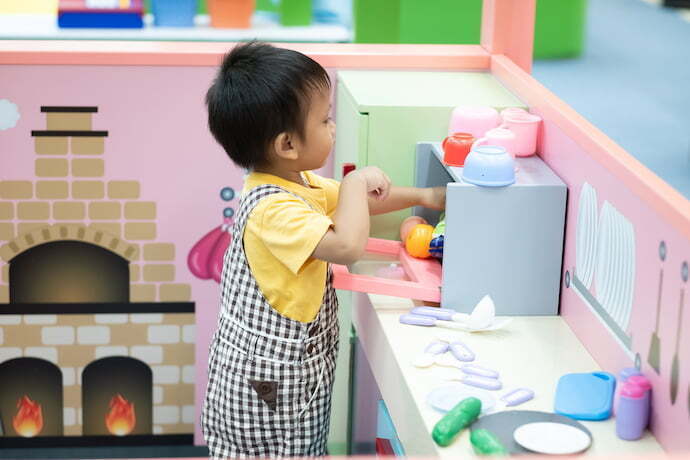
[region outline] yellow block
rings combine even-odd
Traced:
[[[16,13],[45,14],[57,14],[58,0],[2,0],[0,3],[0,14]]]

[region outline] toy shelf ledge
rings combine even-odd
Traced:
[[[515,159],[517,167],[516,180],[513,186],[534,186],[536,183],[557,186],[563,185],[562,181],[550,170],[543,168],[544,162],[539,156],[534,155],[529,157],[519,157]],[[462,182],[463,168],[448,165],[443,162],[444,153],[440,142],[436,142],[430,143],[432,153],[448,174],[456,183]]]
[[[0,64],[15,65],[80,65],[159,66],[217,66],[234,43],[228,42],[182,42],[110,40],[106,41],[88,40],[0,40]],[[490,55],[480,45],[367,45],[344,43],[335,45],[326,43],[290,43],[289,48],[307,54],[326,68],[370,68],[374,62],[379,69],[404,68],[429,71],[436,70],[487,70],[490,63]]]
[[[35,40],[116,40],[151,41],[243,41],[254,39],[275,42],[321,42],[340,43],[352,41],[352,31],[343,25],[337,24],[316,24],[308,26],[285,27],[275,23],[255,21],[252,27],[247,29],[226,29],[210,27],[209,15],[197,15],[194,27],[161,27],[153,26],[153,15],[145,15],[145,25],[143,29],[77,28],[58,28],[56,15],[24,14],[12,14],[10,15],[0,15],[0,39]]]

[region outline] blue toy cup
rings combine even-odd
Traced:
[[[469,153],[465,160],[462,176],[462,181],[476,185],[490,187],[498,187],[510,185],[515,182],[515,166],[513,157],[501,146],[483,145],[476,148]]]
[[[180,27],[194,27],[194,20],[198,7],[198,0],[152,0],[152,12],[154,16],[154,26]]]

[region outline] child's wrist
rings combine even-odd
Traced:
[[[432,188],[418,188],[418,201],[417,205],[420,206],[425,207],[429,207],[431,200]]]
[[[353,184],[357,183],[366,188],[366,181],[364,177],[360,174],[357,173],[357,169],[349,174],[342,180],[341,184]]]

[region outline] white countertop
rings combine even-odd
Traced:
[[[360,340],[407,456],[434,456],[458,459],[473,454],[469,439],[469,431],[465,429],[452,445],[445,448],[437,447],[430,435],[434,424],[443,416],[425,403],[427,393],[441,384],[433,368],[421,369],[412,366],[411,361],[440,331],[461,334],[461,340],[477,354],[476,363],[500,371],[505,390],[495,392],[497,399],[511,387],[528,387],[535,391],[535,399],[510,409],[552,412],[557,381],[562,374],[590,372],[601,370],[560,316],[515,317],[506,329],[489,333],[463,333],[444,328],[412,326],[399,323],[399,316],[414,306],[412,300],[353,292],[353,321]],[[586,454],[606,456],[613,454],[660,454],[664,451],[649,432],[640,440],[632,442],[620,440],[615,433],[615,420],[611,418],[600,422],[582,422],[592,433],[593,443]]]

